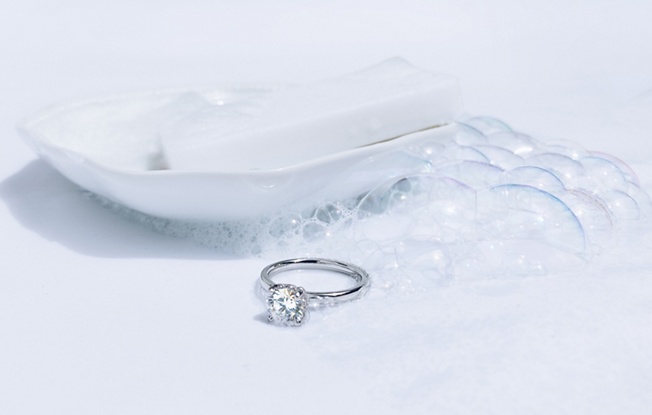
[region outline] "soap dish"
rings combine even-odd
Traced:
[[[283,88],[283,85],[252,86],[190,88],[125,94],[53,106],[27,119],[18,126],[18,130],[35,152],[70,180],[90,191],[122,205],[158,217],[195,221],[219,221],[241,219],[272,213],[291,206],[307,206],[354,197],[371,189],[393,176],[416,174],[428,168],[422,158],[410,155],[410,147],[425,141],[441,141],[453,137],[456,130],[455,123],[441,125],[390,140],[314,158],[290,165],[267,170],[233,171],[191,171],[167,169],[159,148],[160,126],[208,101],[214,104],[234,102]]]

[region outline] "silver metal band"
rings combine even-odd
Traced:
[[[369,276],[367,272],[361,268],[355,265],[330,259],[316,258],[300,258],[284,260],[274,263],[264,268],[261,272],[260,278],[262,287],[267,290],[274,286],[281,284],[272,280],[273,277],[280,273],[298,269],[314,269],[331,271],[346,275],[354,279],[357,283],[352,287],[340,290],[323,292],[318,292],[304,291],[311,304],[332,304],[352,300],[363,294],[370,282]]]

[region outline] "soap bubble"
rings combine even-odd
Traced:
[[[375,242],[378,251],[385,253],[381,268],[387,269],[390,263],[404,270],[409,270],[411,283],[420,286],[451,279],[453,274],[453,260],[449,251],[459,239],[472,232],[475,226],[476,198],[475,190],[451,178],[430,174],[423,174],[403,178],[376,188],[363,198],[358,208],[358,220],[352,224],[354,238],[362,243]],[[414,277],[420,281],[415,283]]]
[[[556,154],[565,156],[575,160],[588,156],[590,152],[576,143],[568,140],[560,139],[553,140],[549,140],[542,144],[539,150],[534,152]]]
[[[438,157],[431,157],[434,165],[437,161],[444,162],[473,161],[490,163],[490,159],[477,148],[466,146],[449,145],[438,154]]]
[[[523,158],[520,156],[505,148],[494,145],[480,145],[476,147],[478,151],[485,155],[491,164],[506,170],[518,167],[524,164]]]
[[[625,162],[614,156],[606,153],[598,152],[590,152],[590,155],[604,159],[609,161],[618,167],[625,177],[627,181],[640,186],[639,180],[635,172]]]
[[[564,202],[572,211],[581,223],[585,233],[589,247],[592,253],[597,253],[610,246],[612,241],[615,226],[614,222],[614,218],[606,203],[594,194],[584,190],[578,189],[567,191],[561,194],[561,198]]]
[[[489,117],[474,117],[463,120],[462,123],[472,127],[486,135],[499,132],[506,132],[513,131],[511,127],[505,123],[495,118]]]
[[[317,219],[325,224],[337,223],[343,217],[344,213],[344,208],[335,204],[331,203],[327,203],[317,209],[316,210],[314,215]]]
[[[484,145],[489,143],[487,136],[477,129],[471,125],[462,123],[457,123],[458,130],[455,136],[455,142],[462,146],[467,146],[471,147],[477,145]]]
[[[643,190],[638,184],[630,183],[626,192],[632,199],[636,201],[639,209],[640,218],[648,218],[652,209],[652,202],[648,193]]]
[[[555,175],[548,170],[535,166],[522,166],[511,170],[504,172],[500,180],[501,184],[513,184],[528,185],[534,187],[552,194],[558,194],[565,191],[565,187],[562,181]]]
[[[526,159],[527,164],[545,169],[551,172],[563,182],[566,188],[583,188],[591,184],[588,179],[587,174],[583,166],[577,161],[565,155],[556,153],[543,153],[531,156]]]
[[[494,133],[488,136],[488,140],[489,144],[503,148],[521,157],[525,157],[536,151],[540,147],[537,141],[531,137],[524,134],[512,131],[504,131],[502,132]]]
[[[634,198],[625,192],[618,190],[612,190],[603,193],[601,196],[611,213],[620,221],[629,221],[639,219],[641,214],[638,204]]]
[[[476,263],[466,263],[466,272],[485,273],[492,275],[539,275],[552,271],[577,268],[585,264],[588,252],[583,228],[579,220],[568,206],[554,195],[534,187],[525,185],[510,184],[496,186],[478,194],[478,232],[477,249],[479,253]]]
[[[317,223],[313,222],[309,222],[304,225],[302,229],[303,235],[303,239],[308,243],[320,240],[324,238],[327,234],[328,230],[324,225]]]
[[[567,205],[554,195],[534,187],[525,185],[510,184],[496,186],[479,195],[483,203],[478,203],[478,219],[485,230],[501,239],[539,240],[551,246],[565,250],[574,254],[582,254],[586,248],[584,231],[581,224],[576,216]]]
[[[299,215],[292,215],[288,216],[281,216],[273,220],[270,225],[268,231],[271,236],[275,238],[286,238],[292,235],[297,233],[299,228],[300,228],[302,219]]]
[[[490,186],[499,182],[504,172],[503,169],[488,163],[469,160],[442,167],[437,169],[437,173],[443,176],[450,177],[475,189],[481,189]]]
[[[584,168],[593,185],[591,189],[587,189],[595,192],[602,191],[617,190],[626,191],[629,186],[629,183],[622,170],[614,163],[604,158],[595,156],[588,156],[578,160]]]

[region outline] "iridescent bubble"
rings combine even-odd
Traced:
[[[410,178],[398,178],[381,185],[372,190],[361,199],[357,208],[357,215],[360,219],[393,211],[395,207],[404,204],[408,197],[415,196],[412,194],[413,184]]]
[[[465,161],[436,169],[436,173],[446,177],[452,178],[477,190],[499,184],[503,173],[502,169],[496,166],[486,163],[474,161]]]
[[[639,219],[641,214],[638,203],[628,194],[619,190],[613,190],[601,194],[601,197],[617,221],[624,222]]]
[[[599,252],[610,246],[613,236],[615,223],[612,214],[605,202],[594,194],[580,189],[574,189],[563,193],[560,197],[564,202],[572,211],[581,223],[591,249],[595,252]]]
[[[563,182],[566,188],[584,188],[591,185],[590,181],[584,168],[579,162],[565,155],[554,153],[544,153],[531,156],[525,160],[527,164],[543,168],[551,172]]]
[[[524,164],[523,158],[513,153],[513,152],[502,147],[491,145],[481,145],[476,147],[478,151],[485,155],[491,164],[499,167],[505,170],[509,170],[520,166]]]
[[[584,168],[588,176],[595,186],[585,190],[591,190],[595,192],[613,190],[627,191],[630,183],[626,178],[621,169],[616,165],[610,161],[600,157],[592,156],[581,158],[579,161]]]
[[[489,144],[500,147],[510,151],[516,155],[522,157],[526,157],[536,151],[540,147],[537,141],[531,137],[521,133],[510,131],[505,131],[491,134],[487,137]]]
[[[551,194],[529,186],[513,185],[502,185],[478,194],[478,234],[476,246],[478,253],[475,263],[466,263],[466,272],[498,276],[505,275],[539,275],[558,270],[574,269],[583,266],[586,260],[586,247],[583,229],[578,220],[566,205]]]
[[[639,186],[631,182],[628,187],[627,194],[637,203],[640,215],[641,218],[648,217],[652,211],[652,202],[648,193]]]
[[[457,124],[458,129],[455,135],[455,142],[463,146],[472,146],[485,144],[489,144],[487,137],[484,134],[474,127],[470,125],[462,123]]]
[[[420,157],[432,163],[436,163],[440,160],[444,160],[446,158],[441,155],[450,148],[451,144],[445,144],[440,142],[432,141],[427,141],[419,144],[412,147],[412,151]]]
[[[499,239],[536,240],[552,247],[558,248],[574,254],[584,253],[586,246],[585,235],[581,224],[575,215],[566,204],[552,194],[530,186],[518,185],[500,185],[478,194],[478,214],[479,226]]]
[[[463,120],[462,124],[468,125],[474,128],[484,134],[487,135],[499,132],[508,131],[513,131],[512,128],[502,121],[495,118],[489,117],[474,117]]]
[[[379,241],[392,241],[408,235],[417,227],[421,233],[437,236],[444,227],[458,229],[473,226],[475,218],[475,190],[453,179],[429,174],[408,177],[379,187],[367,195],[361,202],[359,206],[356,226],[357,238]]]
[[[489,163],[489,160],[478,148],[466,146],[450,145],[440,152],[439,156],[442,160],[455,162],[458,161],[473,161]]]
[[[564,183],[555,175],[548,170],[540,167],[532,166],[521,166],[503,173],[501,180],[501,184],[513,184],[528,185],[555,195],[565,191]]]
[[[612,155],[606,153],[591,151],[590,155],[604,159],[609,161],[618,167],[624,175],[626,179],[630,182],[640,186],[640,183],[638,177],[634,171],[632,170],[630,166],[620,159]]]
[[[449,178],[430,176],[419,176],[419,185],[428,191],[428,198],[425,211],[420,219],[422,224],[437,224],[431,229],[431,234],[436,235],[438,231],[441,232],[440,227],[448,228],[462,231],[474,225],[476,217],[476,193],[474,189],[458,181]],[[426,226],[423,231],[427,230]]]
[[[543,153],[552,153],[562,155],[570,158],[574,160],[578,160],[583,157],[590,155],[590,152],[578,144],[569,140],[557,139],[555,140],[547,140],[540,148],[538,152]]]

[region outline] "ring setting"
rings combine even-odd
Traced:
[[[366,271],[356,265],[334,260],[319,258],[300,258],[280,261],[272,264],[264,268],[261,273],[260,282],[267,295],[266,300],[268,315],[268,321],[276,324],[295,327],[303,324],[309,318],[309,306],[316,306],[331,305],[359,298],[363,294],[370,284],[369,276]],[[275,283],[272,278],[280,273],[298,269],[326,270],[346,275],[355,281],[355,285],[345,289],[333,291],[313,292],[308,291],[302,287],[284,283]]]
[[[303,288],[288,284],[278,284],[269,288],[269,294],[267,298],[268,316],[268,321],[291,326],[296,326],[300,325],[307,320],[309,314],[308,309],[308,299]]]

